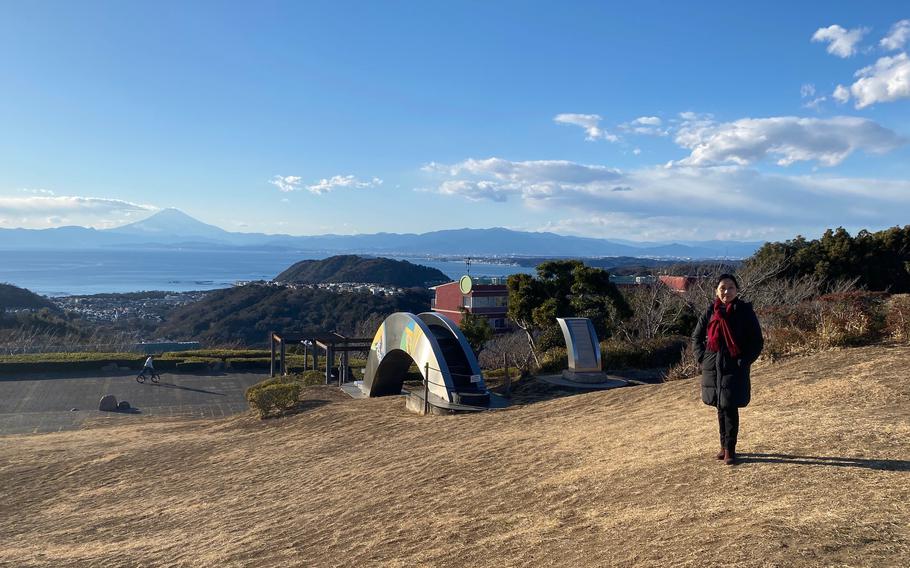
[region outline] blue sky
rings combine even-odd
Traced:
[[[631,240],[714,239],[756,240],[816,236],[827,227],[880,229],[910,222],[910,13],[906,2],[634,2],[42,2],[0,2],[0,227],[117,226],[171,206],[231,231],[301,234],[397,232],[492,226]]]

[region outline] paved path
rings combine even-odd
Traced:
[[[265,373],[229,373],[217,375],[196,375],[163,373],[159,384],[136,382],[135,371],[129,373],[94,377],[66,377],[55,375],[46,377],[0,378],[0,435],[51,432],[80,429],[87,420],[133,420],[142,416],[193,417],[220,417],[243,412],[250,408],[243,395],[248,387],[266,378]],[[113,394],[119,401],[126,400],[138,411],[134,414],[102,412],[97,410],[100,399],[107,394]]]

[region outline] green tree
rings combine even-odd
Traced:
[[[599,337],[603,339],[610,336],[616,323],[630,316],[631,309],[616,287],[609,280],[609,273],[601,269],[588,267],[578,260],[546,261],[537,266],[537,276],[519,274],[510,276],[507,281],[509,300],[508,317],[525,332],[536,363],[540,365],[539,352],[558,343],[561,337],[556,320],[557,317],[587,317],[592,320]]]
[[[818,240],[808,240],[800,236],[782,243],[765,243],[746,263],[766,263],[783,258],[787,263],[781,276],[787,278],[798,278],[806,276],[816,276],[829,286],[840,280],[858,279],[858,284],[872,290],[899,293],[910,292],[910,272],[907,268],[910,261],[910,225],[902,227],[893,227],[879,232],[859,231],[854,238],[842,227],[827,230]]]
[[[466,339],[470,345],[476,356],[479,356],[486,343],[493,338],[494,333],[487,318],[468,312],[463,308],[461,308],[462,317],[459,326]]]

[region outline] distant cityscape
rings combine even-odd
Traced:
[[[156,322],[162,322],[165,314],[174,309],[198,301],[211,292],[204,291],[153,293],[143,298],[140,293],[126,294],[109,294],[86,296],[65,296],[48,298],[59,308],[77,315],[84,320],[96,323],[115,322],[125,319],[138,319]]]

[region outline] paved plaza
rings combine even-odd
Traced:
[[[206,418],[227,416],[247,411],[249,406],[243,395],[249,386],[268,378],[266,373],[231,373],[208,375],[162,373],[160,384],[154,384],[149,381],[139,385],[135,379],[136,371],[100,376],[64,376],[57,374],[21,377],[0,377],[0,435],[54,432],[81,428],[87,423],[101,421],[135,421],[145,416]],[[101,397],[110,393],[120,401],[127,400],[136,410],[132,413],[102,412],[97,409]]]

